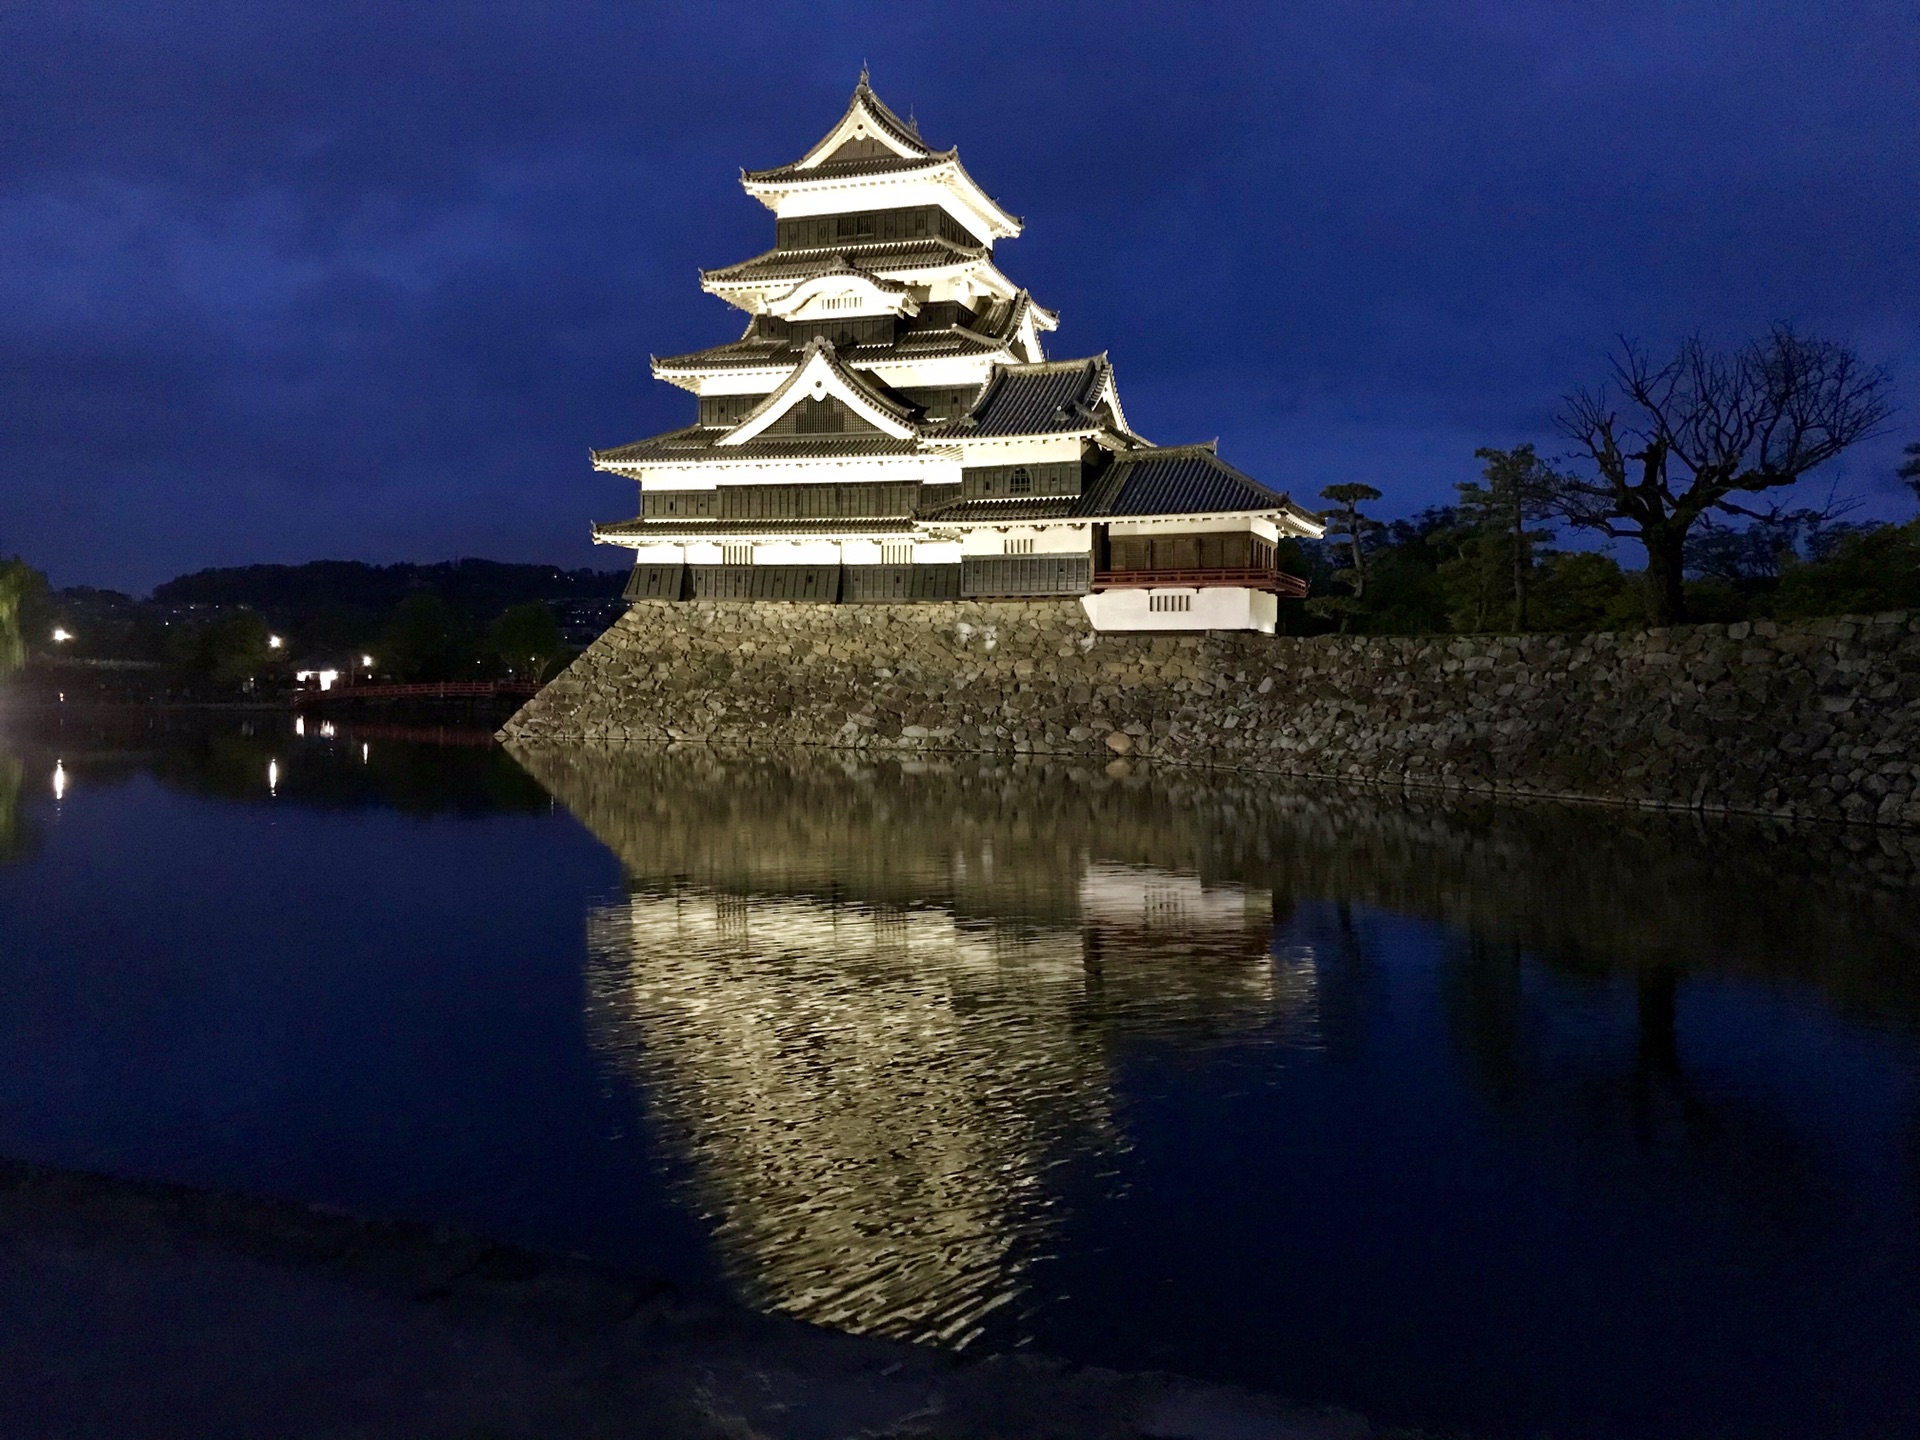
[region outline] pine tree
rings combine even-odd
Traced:
[[[1346,564],[1334,573],[1334,581],[1352,592],[1346,597],[1323,597],[1309,603],[1309,611],[1322,616],[1338,616],[1340,633],[1346,633],[1355,617],[1364,611],[1368,565],[1366,539],[1382,528],[1381,523],[1364,515],[1358,506],[1382,499],[1382,492],[1367,484],[1354,482],[1329,486],[1320,491],[1321,498],[1333,501],[1340,507],[1324,516],[1327,526],[1325,540],[1335,547],[1345,544],[1347,551]]]

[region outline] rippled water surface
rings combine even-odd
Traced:
[[[606,747],[500,753],[481,737],[254,720],[15,727],[0,739],[0,1154],[466,1223],[520,1242],[591,1253],[825,1323],[985,1350],[1024,1346],[1106,1365],[1176,1369],[1364,1410],[1380,1421],[1497,1436],[1920,1434],[1920,908],[1909,850],[1877,837],[1576,810],[1474,808],[1187,773],[1112,773],[973,761],[907,766]]]

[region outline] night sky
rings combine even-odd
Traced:
[[[739,314],[698,290],[696,273],[770,246],[773,216],[739,192],[737,170],[794,160],[838,119],[864,60],[877,90],[1030,227],[997,251],[1002,268],[1063,316],[1051,354],[1112,353],[1130,421],[1160,444],[1219,437],[1225,458],[1302,499],[1341,479],[1377,484],[1392,514],[1447,500],[1479,445],[1554,444],[1549,419],[1564,390],[1595,378],[1617,332],[1663,346],[1690,329],[1732,341],[1783,317],[1894,367],[1900,411],[1888,433],[1815,478],[1863,498],[1862,514],[1904,519],[1913,506],[1891,473],[1900,444],[1920,436],[1920,4],[1902,3],[1170,5],[420,5],[89,3],[0,8],[0,554],[17,551],[65,584],[141,589],[191,567],[267,560],[496,558],[618,565],[624,555],[587,544],[588,522],[633,514],[632,484],[591,472],[586,453],[687,422],[693,398],[649,379],[647,359],[733,338]]]

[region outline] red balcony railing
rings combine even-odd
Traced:
[[[1127,588],[1184,588],[1243,587],[1271,592],[1285,598],[1304,598],[1308,592],[1307,581],[1273,567],[1124,570],[1095,572],[1091,588],[1096,591]]]

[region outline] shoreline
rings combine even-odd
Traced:
[[[1351,1412],[1291,1406],[1266,1395],[1159,1374],[1128,1374],[1027,1356],[968,1356],[837,1332],[749,1311],[582,1258],[542,1254],[453,1229],[220,1192],[0,1160],[0,1301],[14,1321],[0,1337],[0,1421],[7,1433],[157,1434],[185,1424],[196,1436],[349,1433],[361,1437],[580,1435],[776,1440],[823,1436],[1157,1437],[1161,1440],[1360,1440],[1380,1434]]]

